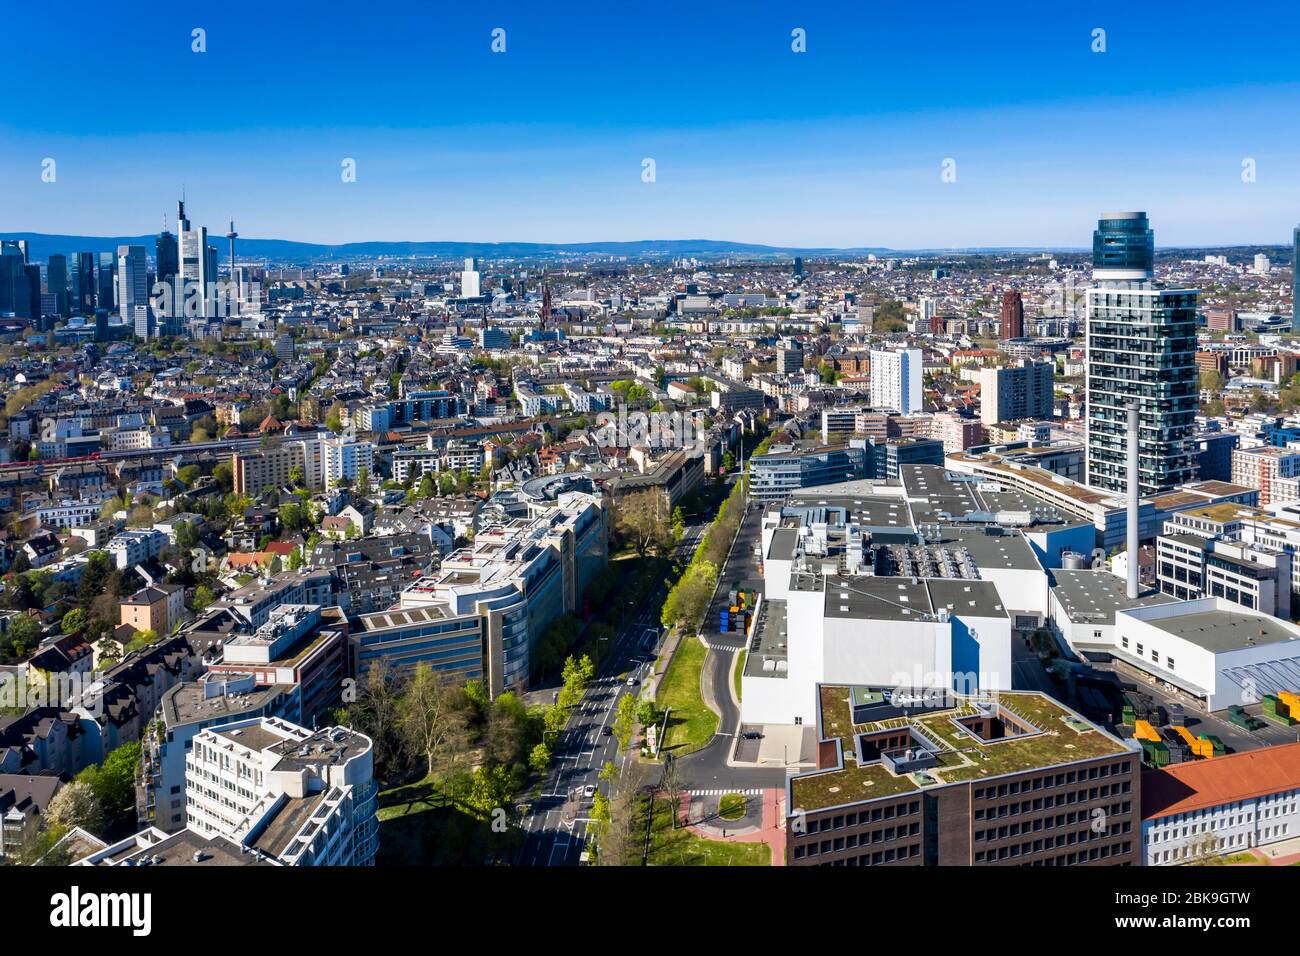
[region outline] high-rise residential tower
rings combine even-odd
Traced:
[[[1104,213],[1094,235],[1094,285],[1087,293],[1087,484],[1116,493],[1128,491],[1128,409],[1135,403],[1139,412],[1138,470],[1141,495],[1152,495],[1195,479],[1197,451],[1193,438],[1198,404],[1198,371],[1195,363],[1197,290],[1166,288],[1154,282],[1154,236],[1144,212]]]
[[[905,349],[896,351],[870,351],[870,394],[872,407],[892,409],[904,414],[922,410],[922,352],[918,349]]]
[[[1024,310],[1022,294],[1019,290],[1009,290],[1003,293],[1001,305],[1000,322],[1000,339],[1005,340],[1022,338],[1024,334]]]

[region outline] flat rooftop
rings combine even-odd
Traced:
[[[183,867],[218,867],[264,865],[272,865],[258,853],[245,850],[239,843],[223,836],[207,837],[189,829],[184,829],[158,842],[150,842],[147,834],[138,835],[135,845],[115,856],[105,858],[94,864],[98,866],[121,865]]]
[[[1114,625],[1116,611],[1158,604],[1172,603],[1175,599],[1152,588],[1141,587],[1137,599],[1130,600],[1127,596],[1126,580],[1106,570],[1077,570],[1053,569],[1051,573],[1056,583],[1052,590],[1071,622],[1104,625]]]
[[[1149,620],[1150,625],[1185,640],[1213,653],[1221,653],[1248,647],[1295,641],[1297,636],[1274,618],[1217,609]]]
[[[921,716],[909,716],[858,725],[852,724],[851,687],[824,685],[819,688],[819,730],[823,740],[839,740],[843,767],[792,777],[790,811],[820,809],[1061,765],[1090,759],[1133,753],[1126,745],[1047,696],[1031,692],[1008,692],[997,695],[998,704],[1016,721],[1033,729],[1030,733],[995,741],[982,741],[955,721],[979,713],[974,700],[959,697],[951,708],[928,710]],[[857,764],[856,735],[905,726],[912,726],[935,747],[937,765],[921,774],[894,775],[882,763]]]
[[[289,695],[294,691],[294,685],[258,685],[249,693],[235,695],[225,694],[205,698],[203,685],[198,682],[189,682],[178,685],[165,695],[162,704],[165,723],[168,728],[195,722],[220,720],[224,723],[236,721],[247,715],[256,713],[280,695]]]
[[[758,615],[754,623],[746,657],[744,673],[749,676],[783,678],[787,676],[786,671],[778,668],[777,664],[788,659],[787,605],[785,601],[764,599],[760,605]],[[770,669],[765,668],[764,661],[773,661]]]

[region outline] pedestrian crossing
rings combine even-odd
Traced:
[[[746,789],[725,789],[692,790],[686,791],[689,795],[694,797],[715,796],[720,796],[733,793],[737,793],[744,796],[758,796],[762,795],[764,791],[756,788]]]

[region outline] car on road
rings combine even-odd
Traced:
[[[583,789],[583,796],[586,798],[593,798],[596,792],[596,785],[587,784]]]
[[[602,727],[602,736],[612,736],[613,732],[611,727],[607,725]]]
[[[754,731],[753,730],[742,733],[742,739],[749,740],[758,740],[763,738],[763,733],[759,731]]]
[[[634,674],[628,677],[626,683],[629,688],[635,686],[638,682],[637,678]]]

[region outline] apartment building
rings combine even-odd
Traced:
[[[1025,362],[1018,366],[986,367],[979,370],[980,398],[980,420],[986,427],[1002,422],[1024,419],[1050,418],[1052,414],[1054,364],[1049,362]]]
[[[377,789],[373,777],[373,748],[370,738],[340,726],[311,731],[281,719],[262,717],[205,729],[196,735],[186,761],[186,792],[187,826],[202,836],[225,836],[289,866],[373,866],[377,845]]]
[[[193,738],[207,728],[259,717],[281,717],[298,723],[302,720],[298,687],[286,684],[259,684],[253,674],[208,674],[193,681],[174,686],[163,696],[157,717],[142,739],[142,759],[136,785],[137,824],[142,827],[154,827],[172,834],[186,827],[185,761],[193,746]]]
[[[160,636],[165,636],[185,618],[184,586],[165,583],[143,588],[123,600],[120,606],[120,624],[130,626],[136,631],[151,631]]]
[[[1263,446],[1254,448],[1237,448],[1232,451],[1232,483],[1241,485],[1259,490],[1259,506],[1265,506],[1274,502],[1295,499],[1296,482],[1285,480],[1300,477],[1300,451],[1272,446]]]

